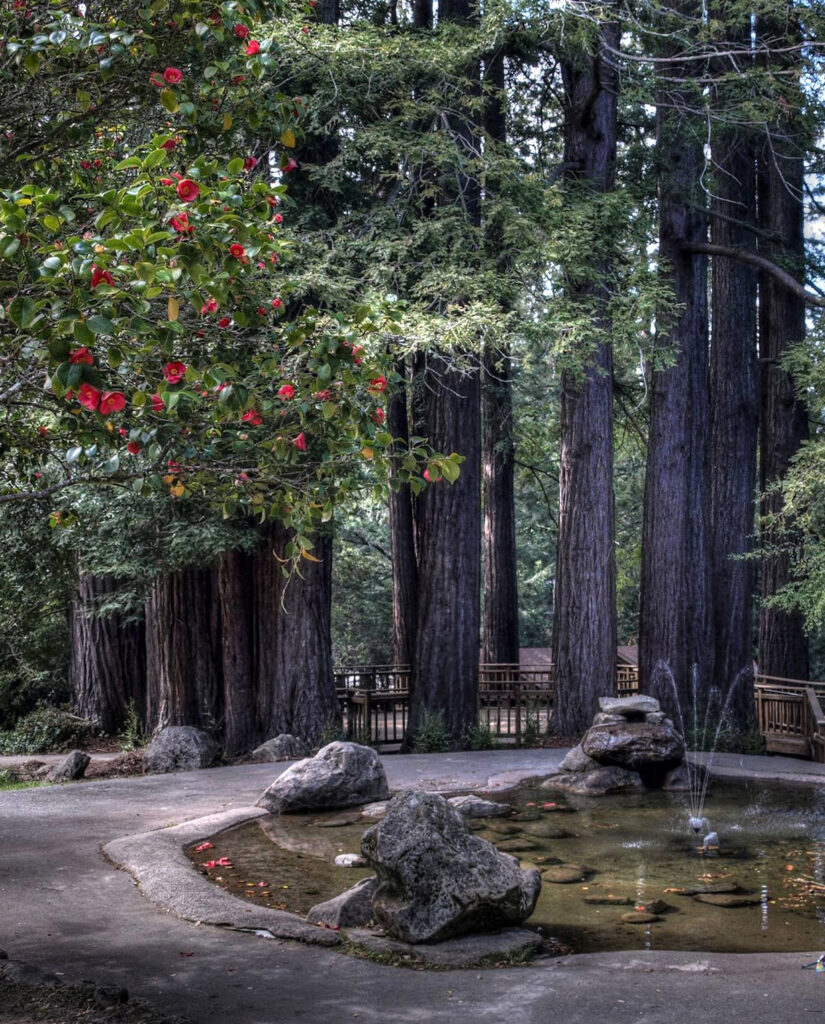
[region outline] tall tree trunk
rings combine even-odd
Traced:
[[[780,490],[771,488],[783,479],[791,461],[808,434],[807,414],[803,403],[798,400],[792,378],[779,364],[788,350],[805,339],[805,302],[770,275],[759,273],[759,336],[761,369],[761,464],[762,514],[768,515],[780,512],[784,504]],[[759,224],[768,239],[760,242],[760,250],[803,282],[804,278],[804,139],[799,117],[791,112],[801,106],[801,96],[796,107],[786,100],[777,106],[776,121],[771,125],[759,165]],[[807,680],[809,673],[809,650],[802,615],[762,605],[760,617],[758,664],[762,674]],[[763,600],[772,596],[793,579],[789,553],[774,550],[777,539],[768,527],[762,531],[763,546],[761,590]],[[769,35],[782,37],[769,26]]]
[[[651,389],[651,407],[644,508],[640,624],[640,668],[642,688],[659,690],[658,695],[672,711],[675,701],[668,681],[671,674],[682,711],[691,704],[694,679],[700,702],[709,688],[713,648],[710,608],[708,438],[709,416],[708,379],[707,258],[684,251],[683,245],[706,240],[706,218],[700,182],[704,164],[704,125],[690,114],[698,98],[690,92],[695,66],[678,61],[679,52],[669,40],[662,49],[671,62],[663,65],[657,120],[657,148],[660,170],[659,211],[659,248],[663,278],[670,284],[677,307],[669,325],[657,322],[656,344],[662,359],[670,365],[654,367]],[[669,6],[677,18],[701,23],[702,7],[696,0],[683,0]]]
[[[418,558],[418,616],[410,709],[410,733],[414,736],[425,712],[441,713],[452,742],[460,743],[477,719],[480,609],[480,471],[479,459],[480,411],[479,376],[474,370],[463,372],[444,357],[432,353],[427,359],[427,433],[430,443],[439,451],[456,451],[465,456],[457,482],[451,485],[443,481],[431,483],[416,500],[416,527]]]
[[[191,725],[220,734],[223,722],[223,686],[220,635],[220,612],[216,570],[187,568],[179,572],[159,577],[153,582],[146,608],[147,666],[147,732],[171,725]]]
[[[483,535],[484,599],[482,634],[482,661],[490,663],[519,663],[519,633],[514,486],[514,455],[511,362],[508,346],[485,345],[482,355],[482,463],[484,510]],[[491,58],[485,77],[485,84],[489,91],[485,112],[485,132],[493,144],[506,142],[506,122],[504,104],[505,75],[504,56],[500,51]],[[500,271],[505,272],[509,261],[501,219],[496,217],[485,224],[485,240],[488,254],[497,257]],[[486,187],[494,199],[500,184],[495,175],[488,172]]]
[[[757,271],[746,263],[716,257],[712,263],[712,338],[710,358],[710,432],[711,578],[715,649],[712,679],[724,697],[735,686],[730,696],[731,719],[742,732],[754,727],[753,668],[753,562],[745,557],[751,549],[754,526],[758,422],[758,374],[756,340]],[[755,250],[756,188],[754,137],[742,126],[724,123],[736,103],[738,83],[734,80],[717,85],[712,102],[719,115],[712,135],[713,191],[712,243],[751,251]],[[749,17],[736,24],[729,18],[726,37],[748,43],[750,31]],[[714,70],[721,78],[732,76],[731,61],[721,58]],[[725,11],[721,6],[717,14],[725,24]]]
[[[267,689],[264,701],[268,706],[267,736],[290,732],[313,744],[320,740],[324,731],[339,723],[340,718],[333,673],[331,643],[332,541],[331,534],[319,534],[312,554],[318,561],[301,561],[298,572],[293,572],[288,580],[279,572],[274,578],[267,569],[265,578],[277,584],[277,588],[258,610],[259,623],[256,633],[257,675]],[[267,541],[256,554],[256,563],[263,559],[281,565],[290,534],[287,528],[275,524],[268,534]],[[270,612],[277,598],[277,613],[273,622]]]
[[[262,740],[259,726],[253,658],[253,612],[254,606],[253,557],[241,551],[230,550],[223,553],[218,566],[218,579],[221,627],[222,674],[224,685],[223,691],[225,712],[224,741],[225,752],[231,756],[248,752]]]
[[[69,667],[69,680],[75,711],[80,715],[98,722],[102,730],[111,735],[119,733],[124,726],[130,702],[134,707],[140,720],[144,718],[146,683],[145,629],[143,620],[119,613],[100,616],[97,612],[101,601],[118,593],[120,586],[113,576],[84,573],[79,577],[77,598],[71,605],[71,655]]]
[[[417,614],[417,597],[418,575],[415,547],[413,502],[410,485],[400,484],[396,489],[392,487],[389,494],[389,526],[393,573],[393,649],[395,665],[411,665],[413,660]],[[405,448],[409,438],[406,385],[402,385],[390,399],[387,406],[387,430]],[[396,368],[403,378],[407,370],[402,360]]]
[[[610,295],[607,283],[582,284],[570,279],[569,287],[587,306],[598,334],[590,351],[582,351],[583,367],[562,374],[561,439],[559,490],[559,518],[554,615],[555,708],[553,730],[567,735],[582,732],[592,721],[600,696],[615,694],[616,628],[615,510],[613,488],[613,363],[608,306]],[[607,193],[615,187],[618,76],[612,51],[619,49],[620,29],[617,20],[601,25],[598,51],[562,65],[565,88],[565,164],[575,168],[567,174],[573,194],[581,198],[582,192]],[[598,275],[604,280],[610,275],[607,263]]]

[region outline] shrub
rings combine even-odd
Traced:
[[[451,746],[451,739],[445,724],[443,712],[424,710],[414,740],[413,749],[415,753],[422,753],[441,752],[449,750]]]
[[[67,750],[81,745],[94,734],[94,723],[74,715],[65,709],[41,705],[18,721],[13,730],[0,734],[0,753],[9,754],[31,754]]]

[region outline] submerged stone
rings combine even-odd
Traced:
[[[562,864],[544,869],[541,874],[543,880],[556,884],[570,884],[583,881],[587,872],[582,866],[573,864]]]
[[[448,803],[466,817],[475,818],[502,817],[509,816],[512,812],[511,805],[487,800],[474,795],[467,795],[449,798]]]
[[[621,921],[628,924],[644,924],[656,922],[661,919],[656,914],[645,911],[637,911],[633,910],[625,913],[621,915]]]
[[[720,907],[732,908],[756,905],[761,904],[761,897],[757,895],[751,895],[739,893],[717,893],[697,893],[693,897],[696,901]]]
[[[562,790],[576,795],[591,796],[600,796],[642,789],[643,783],[638,773],[615,767],[599,767],[583,773],[559,773],[550,777],[541,784],[543,788]]]
[[[625,906],[633,905],[634,901],[631,897],[614,896],[610,894],[600,895],[588,894],[583,897],[585,903],[592,905]]]

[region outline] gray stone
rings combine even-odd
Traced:
[[[451,939],[432,945],[414,945],[364,931],[352,929],[347,934],[347,939],[373,954],[401,956],[406,960],[444,967],[470,967],[529,953],[540,948],[543,939],[537,933],[526,929],[508,929],[491,934],[471,935]]]
[[[608,714],[622,715],[623,717],[643,715],[660,711],[659,701],[649,696],[640,694],[632,697],[621,698],[599,697],[599,707],[601,712]]]
[[[372,748],[348,742],[336,741],[325,746],[312,758],[303,760],[290,767],[273,782],[257,801],[257,805],[277,814],[309,809],[348,807],[386,799],[389,795],[385,771],[377,754]]]
[[[495,844],[498,850],[509,853],[514,853],[531,851],[537,849],[539,844],[523,836],[518,836],[499,841]]]
[[[574,772],[578,773],[583,772],[590,771],[598,767],[596,762],[584,753],[580,743],[569,751],[559,765],[559,771],[566,772]]]
[[[477,818],[507,816],[513,812],[510,805],[487,800],[471,794],[471,795],[453,797],[448,799],[448,803],[460,812],[465,817]]]
[[[731,880],[727,881],[721,880],[721,881],[692,885],[682,888],[666,890],[680,895],[693,896],[700,894],[725,894],[736,893],[739,887],[737,883]]]
[[[523,831],[526,835],[546,839],[557,839],[575,838],[576,834],[569,831],[559,826],[543,821],[529,822],[523,824]]]
[[[170,726],[161,730],[155,735],[146,752],[145,758],[149,771],[156,773],[164,773],[209,768],[217,762],[220,750],[219,746],[205,731],[189,726]]]
[[[689,792],[691,788],[691,773],[696,770],[691,767],[687,761],[683,761],[665,774],[662,787],[665,791],[674,792]]]
[[[542,783],[542,788],[559,789],[576,795],[591,796],[600,796],[642,789],[642,779],[637,773],[614,767],[598,767],[591,771],[579,774],[561,773],[550,777]]]
[[[662,900],[659,899],[645,900],[642,904],[636,906],[636,910],[644,911],[651,914],[658,915],[665,913],[672,908]]]
[[[541,874],[544,881],[556,884],[570,884],[583,881],[586,873],[582,866],[574,864],[561,864],[544,869]]]
[[[622,922],[629,924],[643,924],[652,923],[659,920],[659,917],[655,914],[644,911],[631,911],[621,915]]]
[[[90,756],[79,750],[73,750],[61,761],[50,770],[46,777],[50,782],[60,783],[82,779],[91,760]]]
[[[683,739],[675,730],[664,725],[651,725],[643,721],[637,722],[629,721],[622,725],[592,726],[582,739],[582,750],[601,765],[618,767],[642,773],[657,770],[663,774],[678,764],[684,757],[685,749]]]
[[[373,916],[372,897],[377,887],[377,879],[372,877],[361,880],[353,887],[330,900],[321,903],[311,908],[307,915],[306,920],[311,923],[343,927],[355,927],[368,924]]]
[[[258,762],[275,762],[306,757],[309,753],[309,749],[306,743],[299,738],[292,735],[284,733],[268,740],[253,750],[252,755]]]
[[[356,868],[367,867],[367,862],[361,854],[357,853],[345,853],[337,855],[334,859],[334,863],[336,867]]]
[[[651,724],[665,724],[668,720],[666,714],[660,711],[647,713],[645,716],[645,721]]]
[[[756,905],[761,903],[761,897],[757,895],[752,895],[736,893],[699,893],[692,896],[696,901],[720,907],[732,908]]]
[[[462,816],[441,796],[410,790],[392,800],[384,820],[367,831],[362,839],[362,852],[378,875],[379,885],[373,899],[375,920],[393,937],[410,943],[435,942],[469,932],[489,930],[520,922],[531,915],[541,887],[539,871],[522,871],[516,859],[498,851],[492,844],[472,833]]]
[[[624,715],[616,714],[610,714],[599,712],[594,717],[592,723],[594,725],[622,724],[626,721],[626,717]]]
[[[500,823],[496,822],[487,826],[487,830],[496,834],[504,836],[513,836],[518,834],[521,830],[519,825],[507,823]]]
[[[589,894],[583,897],[585,903],[592,905],[625,906],[633,905],[634,902],[632,898],[628,897],[615,896],[611,894],[600,895],[596,894]]]
[[[378,801],[360,807],[361,818],[378,819],[385,817],[388,801]]]

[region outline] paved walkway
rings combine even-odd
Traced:
[[[718,955],[662,952],[591,954],[545,962],[536,968],[438,973],[394,969],[347,957],[335,951],[267,941],[252,936],[189,924],[159,910],[142,897],[129,875],[112,868],[100,855],[100,846],[114,838],[172,824],[212,812],[251,804],[282,766],[252,765],[175,775],[112,780],[0,793],[0,946],[13,956],[72,977],[125,986],[167,1012],[185,1014],[201,1024],[337,1024],[351,1020],[381,1024],[502,1024],[579,1024],[641,1022],[648,1024],[723,1024],[736,1018],[751,1024],[815,1021],[825,1015],[825,975],[799,969],[805,954]],[[385,761],[391,786],[470,787],[552,772],[562,751],[496,751],[466,754],[389,757]],[[784,776],[819,782],[824,768],[785,758],[741,758],[719,754],[719,769],[753,778]]]

